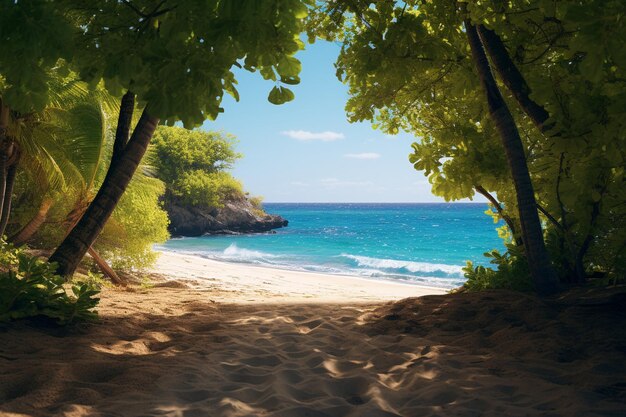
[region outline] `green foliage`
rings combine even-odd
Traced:
[[[236,140],[234,136],[217,132],[209,132],[201,130],[195,130],[191,131],[180,127],[174,127],[160,126],[153,135],[152,144],[155,164],[160,178],[168,184],[174,183],[182,173],[192,171],[203,172],[208,174],[229,169],[235,161],[242,156],[234,151]]]
[[[97,315],[94,309],[100,300],[96,297],[100,291],[87,283],[75,284],[68,290],[64,279],[54,273],[56,265],[47,263],[1,242],[0,247],[4,272],[0,272],[0,322],[4,322],[33,317],[47,317],[62,325],[95,319]]]
[[[28,176],[29,183],[40,194],[48,192],[66,192],[77,187],[88,186],[102,161],[103,151],[106,140],[106,132],[110,127],[107,118],[112,110],[109,104],[111,99],[101,88],[89,92],[86,83],[78,81],[74,73],[62,77],[58,71],[50,70],[47,74],[49,81],[48,85],[49,105],[37,113],[16,114],[11,118],[8,134],[21,151],[18,165],[22,174]]]
[[[139,174],[134,177],[97,241],[95,247],[104,257],[110,261],[113,268],[126,270],[147,268],[153,265],[158,255],[151,247],[156,243],[164,242],[170,237],[167,228],[169,222],[167,214],[163,209],[159,200],[165,190],[165,185],[158,179]]]
[[[233,136],[215,132],[210,132],[199,130],[191,131],[178,127],[168,127],[162,126],[157,129],[153,138],[152,147],[155,156],[154,163],[158,173],[158,177],[166,183],[168,194],[179,199],[183,204],[202,207],[220,207],[224,201],[243,197],[243,186],[226,171],[241,155],[235,152],[234,148],[236,141]]]
[[[207,173],[200,170],[191,171],[183,172],[175,182],[171,186],[172,194],[180,198],[183,203],[191,206],[210,207],[221,207],[226,200],[231,200],[244,194],[242,184],[228,173],[222,172]]]
[[[343,44],[337,63],[337,76],[349,85],[350,98],[345,108],[351,121],[371,120],[376,127],[391,133],[404,130],[420,138],[412,146],[410,162],[428,177],[434,194],[450,200],[474,197],[475,186],[482,186],[500,201],[506,214],[520,230],[515,191],[497,132],[490,118],[471,59],[462,20],[468,16],[474,24],[486,26],[500,36],[532,91],[531,98],[548,111],[550,131],[541,133],[505,87],[501,88],[517,122],[527,154],[527,160],[538,204],[556,221],[543,217],[549,249],[565,281],[571,280],[580,261],[586,274],[601,271],[613,277],[623,276],[626,247],[626,190],[624,186],[626,159],[626,23],[622,17],[626,12],[626,3],[617,0],[580,2],[573,0],[554,2],[546,0],[466,2],[468,15],[460,13],[455,2],[338,1],[325,3],[310,20],[310,36],[341,40]]]
[[[249,200],[252,205],[257,209],[262,210],[263,208],[263,197],[261,196],[255,196],[253,197],[249,197]]]
[[[150,113],[170,126],[180,119],[187,128],[199,126],[207,118],[214,119],[223,109],[219,106],[225,92],[239,99],[233,66],[252,72],[258,71],[264,79],[273,81],[275,87],[270,94],[269,100],[276,105],[293,99],[293,94],[286,86],[299,83],[300,63],[293,55],[304,46],[299,37],[308,6],[313,5],[313,0],[247,0],[239,1],[179,2],[173,6],[166,2],[156,4],[150,0],[134,0],[131,7],[129,2],[107,1],[95,7],[85,7],[82,0],[65,0],[64,5],[77,24],[76,48],[72,62],[84,79],[96,83],[103,79],[108,89],[117,96],[127,88],[136,93],[141,107],[147,107]],[[134,53],[130,55],[126,52],[131,44]]]
[[[48,215],[48,223],[39,231],[32,242],[38,247],[47,249],[55,247],[91,201],[104,177],[110,156],[114,137],[113,127],[116,109],[110,103],[112,98],[101,90],[89,91],[84,83],[78,82],[71,75],[63,79],[69,83],[58,83],[50,93],[55,97],[55,103],[19,122],[19,143],[25,151],[21,161],[23,169],[18,177],[15,192],[17,196],[14,206],[18,226],[22,226],[34,216],[40,203],[42,194],[54,201]],[[116,267],[125,269],[142,268],[152,265],[156,258],[151,245],[166,241],[168,220],[159,200],[165,189],[162,182],[149,176],[149,167],[143,166],[141,171],[136,175],[95,245],[96,249]]]
[[[13,245],[11,243],[7,243],[4,239],[0,239],[0,268],[4,269],[16,266],[19,260],[18,256],[23,254],[24,248],[17,248]]]
[[[103,288],[113,288],[113,283],[105,278],[101,273],[90,271],[88,271],[86,275],[75,273],[71,281],[74,284],[81,285],[85,284],[91,288],[99,290]]]
[[[253,207],[253,208],[252,212],[257,216],[262,218],[266,216],[266,214],[263,207],[263,197],[261,196],[254,196],[252,197],[248,197],[248,200]]]
[[[514,246],[509,245],[507,253],[501,254],[496,250],[483,254],[492,260],[489,262],[497,266],[495,270],[491,268],[480,266],[475,267],[471,261],[468,261],[466,267],[463,268],[464,274],[467,280],[463,287],[471,291],[477,291],[489,289],[507,289],[519,291],[528,291],[532,290],[532,283],[530,279],[528,265],[525,259]]]
[[[70,58],[74,47],[73,37],[75,26],[53,1],[1,1],[0,6],[0,42],[4,45],[0,49],[0,96],[13,110],[23,113],[42,110],[50,101],[50,68],[65,66],[58,60]]]

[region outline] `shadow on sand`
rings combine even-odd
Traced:
[[[0,329],[0,416],[228,416],[328,417],[332,416],[623,416],[626,409],[626,315],[623,301],[579,303],[580,297],[548,301],[509,292],[429,296],[380,305],[296,304],[266,304],[230,305],[202,301],[198,292],[183,296],[180,289],[156,288],[147,292],[153,296],[178,295],[171,307],[167,302],[152,312],[142,293],[126,293],[121,301],[116,292],[107,301],[99,323],[71,331],[20,324]]]

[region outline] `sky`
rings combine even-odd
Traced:
[[[265,202],[442,202],[441,198],[431,195],[429,182],[422,172],[416,171],[408,160],[415,137],[404,133],[392,137],[372,128],[370,123],[348,123],[344,107],[348,97],[347,87],[336,79],[334,65],[340,46],[333,43],[319,41],[297,54],[302,63],[301,84],[292,87],[296,97],[294,101],[277,106],[267,102],[267,96],[275,83],[263,80],[259,73],[236,72],[240,102],[226,96],[221,106],[226,110],[213,121],[206,121],[201,128],[233,134],[238,140],[237,151],[245,155],[235,165],[231,173],[243,183],[246,191],[263,197]]]

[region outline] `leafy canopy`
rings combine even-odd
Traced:
[[[293,93],[285,86],[299,83],[300,63],[293,55],[304,46],[299,38],[310,0],[238,0],[217,0],[197,2],[187,2],[136,0],[129,2],[106,0],[95,6],[85,6],[83,1],[68,0],[61,3],[68,5],[80,29],[73,61],[83,78],[95,83],[103,79],[108,89],[117,95],[127,88],[136,93],[141,107],[148,106],[150,114],[170,124],[180,120],[189,128],[200,125],[207,117],[213,119],[221,112],[220,103],[225,92],[238,99],[234,67],[260,73],[264,79],[277,82],[269,96],[271,103],[279,104],[293,99]]]
[[[0,5],[0,74],[0,98],[14,110],[23,113],[42,110],[51,100],[50,84],[54,82],[54,75],[49,69],[63,67],[64,61],[71,58],[75,49],[74,38],[76,28],[63,12],[59,5],[51,1],[21,1],[1,0]]]

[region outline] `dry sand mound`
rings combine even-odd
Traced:
[[[431,296],[383,305],[297,304],[217,304],[208,299],[209,293],[186,289],[156,288],[143,293],[111,292],[104,293],[101,322],[79,331],[67,332],[17,324],[0,332],[0,416],[217,416],[346,417],[422,416],[626,416],[625,393],[626,320],[620,307],[582,307],[542,301],[509,293]]]

